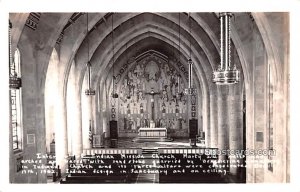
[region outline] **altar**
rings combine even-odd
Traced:
[[[167,129],[165,128],[157,128],[153,127],[149,128],[145,127],[146,128],[141,128],[138,130],[138,134],[140,138],[167,138]]]
[[[142,127],[138,129],[138,137],[134,138],[133,141],[134,142],[169,142],[173,141],[173,139],[169,137],[168,138],[167,132],[167,128],[155,127]]]

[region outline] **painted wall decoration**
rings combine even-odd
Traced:
[[[154,121],[156,127],[166,127],[171,131],[176,129],[188,132],[187,131],[188,125],[188,106],[187,96],[180,94],[184,91],[185,85],[185,80],[178,71],[165,60],[154,54],[151,54],[135,63],[129,67],[127,63],[125,68],[121,68],[124,75],[117,85],[119,94],[118,109],[118,125],[121,132],[137,132],[140,127],[149,127],[150,121]],[[123,70],[126,68],[127,70],[124,74]]]

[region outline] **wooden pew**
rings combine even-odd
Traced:
[[[70,161],[69,167],[68,171],[69,173],[65,179],[61,180],[61,183],[65,184],[72,183],[131,183],[136,181],[137,174],[131,173],[131,171],[138,162],[138,156],[142,153],[142,149],[137,148],[135,149],[117,149],[99,149],[86,152],[86,155],[78,162],[74,161]]]

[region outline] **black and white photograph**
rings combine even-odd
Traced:
[[[7,93],[8,129],[4,136],[8,142],[6,159],[8,172],[4,174],[11,187],[20,184],[46,184],[50,186],[84,186],[100,190],[102,186],[151,184],[158,186],[195,184],[199,187],[204,186],[239,184],[245,187],[249,184],[289,184],[295,182],[292,177],[291,154],[296,153],[295,146],[291,147],[290,101],[291,81],[291,12],[286,9],[270,11],[234,10],[219,7],[208,11],[185,11],[120,11],[111,10],[103,11],[70,9],[21,11],[10,10],[6,13],[7,29],[8,64],[7,85]]]

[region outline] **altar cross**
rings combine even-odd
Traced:
[[[151,120],[155,121],[154,120],[154,112],[155,114],[154,105],[154,96],[160,94],[160,92],[154,92],[153,88],[151,88],[151,91],[147,93],[144,94],[149,95],[151,95],[152,96],[150,100],[151,104]]]

